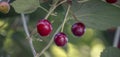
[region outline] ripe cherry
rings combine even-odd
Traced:
[[[10,6],[8,2],[6,2],[2,1],[1,3],[0,1],[0,12],[1,12],[5,14],[7,14],[9,12],[10,8]]]
[[[74,24],[73,24],[71,29],[73,34],[76,36],[80,36],[79,37],[83,35],[85,31],[85,25],[83,23],[79,22]]]
[[[116,3],[118,1],[116,0],[106,0],[107,3]]]
[[[52,31],[52,27],[51,23],[47,20],[45,19],[40,20],[37,24],[37,32],[42,36],[48,36]]]
[[[65,34],[61,32],[57,34],[56,34],[54,38],[54,41],[57,46],[63,46],[68,42],[68,38],[67,38],[66,34]]]

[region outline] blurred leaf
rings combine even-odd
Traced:
[[[23,31],[17,31],[13,33],[12,36],[12,40],[13,40],[15,44],[20,45],[17,47],[19,47],[21,51],[20,50],[20,54],[19,52],[15,57],[33,57],[33,55],[29,46],[28,40],[26,40],[26,37]],[[15,55],[15,54],[14,53],[14,55]]]
[[[3,43],[5,39],[5,36],[4,36],[0,34],[0,50],[3,46]]]
[[[68,51],[67,56],[70,57],[81,57],[81,53],[80,52],[76,46],[70,43],[67,43],[68,47],[68,49],[67,47]]]
[[[90,0],[88,1],[83,3],[79,3],[75,0],[74,0],[72,8],[73,11],[79,19],[81,21],[84,23],[85,23],[86,26],[92,28],[101,30],[105,30],[112,27],[116,27],[120,25],[120,21],[119,23],[120,19],[120,15],[119,17],[120,13],[120,8],[114,6],[108,3],[106,3],[100,0]],[[73,23],[72,19],[71,22],[72,23]]]
[[[17,0],[12,3],[11,4],[14,8],[17,13],[31,13],[35,11],[39,6],[39,0]]]
[[[17,44],[15,44],[13,40],[11,38],[7,38],[4,43],[4,47],[5,51],[8,51],[6,52],[12,55],[15,53],[16,54],[18,54],[20,51],[20,49]],[[13,50],[13,48],[14,48],[14,49]]]
[[[110,48],[107,48],[101,53],[101,57],[120,57],[120,50],[118,48],[112,47],[108,47]]]

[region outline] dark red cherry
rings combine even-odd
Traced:
[[[118,1],[116,0],[106,0],[107,3],[116,3]]]
[[[48,36],[52,31],[52,27],[51,23],[47,20],[45,19],[40,20],[37,24],[37,32],[42,36]]]
[[[80,36],[79,37],[83,35],[85,31],[85,25],[83,23],[79,22],[74,24],[73,24],[71,29],[73,34],[76,36]]]
[[[61,33],[56,34],[54,38],[54,41],[57,46],[63,46],[67,43],[68,39],[66,35],[64,33],[60,32]]]

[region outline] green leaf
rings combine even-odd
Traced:
[[[35,11],[39,6],[40,4],[39,5],[39,0],[17,0],[12,3],[11,4],[17,13],[31,13]]]
[[[107,48],[101,53],[101,57],[120,57],[120,50],[118,48],[112,47],[108,47],[110,48]]]
[[[120,8],[119,8],[108,3],[106,3],[100,0],[90,0],[83,3],[79,3],[75,0],[72,6],[72,9],[75,14],[80,21],[84,23],[85,23],[86,26],[92,28],[101,30],[105,30],[112,27],[116,27],[120,25],[120,21],[119,23],[120,19]]]

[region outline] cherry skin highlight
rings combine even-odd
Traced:
[[[56,34],[54,38],[54,41],[57,46],[62,46],[60,47],[64,46],[65,46],[65,45],[68,41],[68,39],[66,35],[67,34],[65,34],[61,32],[57,34]]]
[[[106,0],[107,3],[116,3],[118,1],[116,0]]]
[[[85,25],[83,23],[79,22],[74,24],[73,24],[71,29],[73,34],[74,34],[74,35],[79,37],[83,35],[85,31]]]
[[[37,33],[38,31],[39,35],[44,36],[48,36],[52,31],[52,27],[51,23],[47,20],[45,19],[40,20],[37,24]]]

